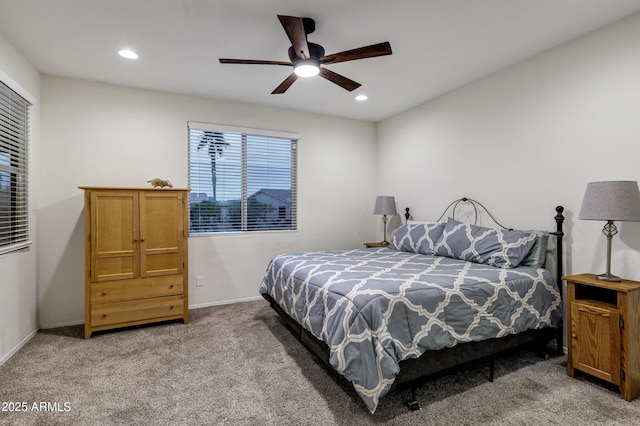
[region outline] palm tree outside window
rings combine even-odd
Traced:
[[[222,156],[225,147],[230,144],[224,140],[224,135],[222,132],[204,131],[197,148],[198,150],[205,149],[209,156],[211,161],[211,178],[212,198],[214,202],[217,200],[216,189],[217,168],[216,165],[218,156]]]

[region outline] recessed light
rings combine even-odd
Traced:
[[[358,101],[363,101],[368,99],[368,97],[366,95],[362,94],[358,95],[354,98]]]
[[[138,55],[134,52],[130,50],[126,49],[123,49],[118,51],[119,55],[125,58],[130,59],[137,59],[138,57]]]

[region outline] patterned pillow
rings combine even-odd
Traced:
[[[401,251],[432,255],[435,244],[440,238],[445,228],[445,223],[437,222],[410,222],[399,227],[395,233],[390,244],[390,248]]]
[[[467,224],[449,218],[442,236],[434,248],[434,254],[504,268],[512,268],[517,267],[534,245],[536,238],[535,234],[527,233],[520,231],[508,231]]]

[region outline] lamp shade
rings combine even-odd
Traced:
[[[374,209],[374,214],[379,215],[397,215],[395,200],[393,196],[377,196],[376,199]]]
[[[640,190],[636,181],[604,181],[588,183],[579,215],[579,219],[590,220],[623,221],[640,221]]]

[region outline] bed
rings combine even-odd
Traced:
[[[411,386],[413,399],[409,404],[410,409],[420,408],[415,397],[417,387],[428,378],[469,362],[491,358],[504,351],[526,344],[556,340],[556,349],[562,349],[562,300],[558,285],[562,271],[562,207],[556,207],[556,231],[514,231],[500,225],[480,202],[464,197],[451,203],[442,215],[452,212],[446,221],[424,222],[410,221],[408,208],[406,215],[407,221],[397,229],[388,247],[281,254],[270,261],[259,292],[291,327],[305,345],[350,382],[371,413],[375,411],[381,398],[393,388]],[[556,237],[555,276],[544,266],[547,255],[547,239],[550,234]],[[472,206],[474,220],[462,222],[457,219],[460,203]],[[477,226],[479,208],[483,210],[499,227]]]

